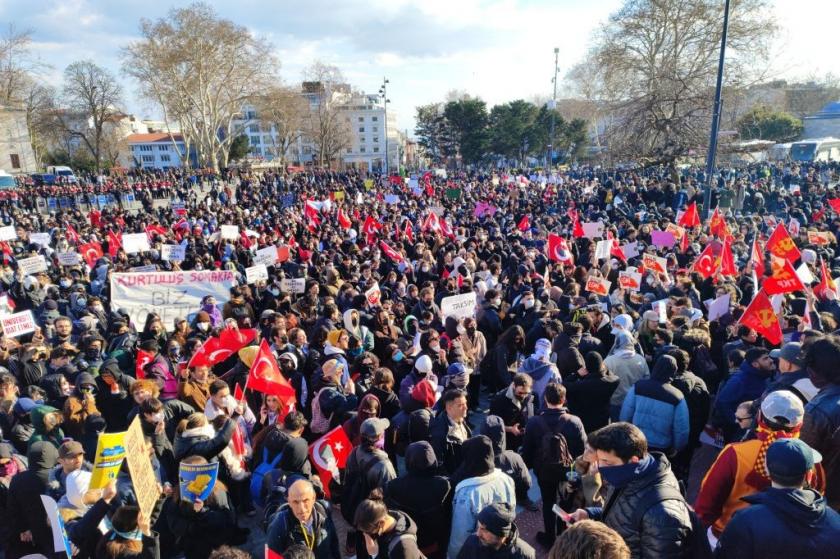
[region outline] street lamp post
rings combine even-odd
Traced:
[[[702,214],[702,219],[705,220],[710,212],[712,180],[715,166],[716,152],[721,113],[721,106],[722,84],[729,16],[730,0],[725,0],[723,25],[716,85],[715,97],[709,146],[707,155],[706,174],[706,182],[704,192],[704,198]]]
[[[554,50],[555,58],[553,84],[553,94],[551,103],[548,105],[551,111],[550,116],[550,133],[546,161],[546,171],[548,171],[553,161],[553,143],[555,132],[555,117],[556,107],[557,85],[558,64],[559,48],[555,46]]]
[[[388,132],[387,109],[387,105],[390,101],[387,97],[387,85],[390,81],[386,78],[383,78],[383,82],[380,88],[379,93],[383,101],[384,115],[384,129],[385,151],[385,158],[384,171],[387,177],[389,173],[388,146]]]

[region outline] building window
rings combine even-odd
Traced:
[[[379,147],[374,147],[373,150],[374,153],[378,153],[379,151]]]
[[[260,128],[258,124],[250,124],[248,128],[249,132],[254,133],[258,133],[260,130]]]
[[[374,144],[379,142],[379,138],[380,137],[376,136],[373,139]]]
[[[361,146],[359,150],[361,154],[366,152],[366,148],[363,146]]]
[[[160,157],[161,161],[165,162],[169,162],[171,159],[170,160],[170,155],[166,154],[162,154]]]
[[[260,144],[260,136],[250,136],[249,140],[250,144],[250,145],[255,146]]]
[[[158,150],[161,151],[168,151],[170,146],[168,145],[158,145]]]
[[[11,164],[12,168],[15,169],[20,169],[21,167],[19,154],[10,154]]]
[[[365,128],[363,127],[359,127],[359,130],[358,130],[360,133],[364,133],[365,132]]]
[[[138,150],[141,151],[146,152],[150,152],[153,150],[153,146],[149,145],[140,145],[142,146],[137,146]]]
[[[347,148],[346,151],[347,154],[350,154],[352,152],[351,148]]]
[[[148,163],[154,162],[154,156],[147,155],[143,155],[142,157],[142,161]]]
[[[378,120],[378,116],[372,116],[371,119],[373,122],[377,122]]]
[[[365,117],[361,116],[357,118],[359,122],[364,122],[364,118]]]
[[[373,132],[378,132],[379,130],[378,126],[374,126],[376,127],[373,127]]]

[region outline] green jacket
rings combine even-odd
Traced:
[[[49,432],[45,421],[48,415],[55,413],[61,414],[61,411],[53,407],[45,405],[39,405],[30,412],[34,432],[29,441],[29,449],[35,442],[42,441],[46,441],[51,442],[57,449],[62,443],[65,435],[59,425],[55,425]]]

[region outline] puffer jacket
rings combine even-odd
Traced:
[[[552,363],[537,359],[532,356],[526,359],[519,368],[519,372],[527,374],[533,379],[533,386],[532,391],[536,395],[537,407],[542,407],[543,395],[546,387],[551,383],[562,384],[562,378],[557,367]]]
[[[624,399],[619,420],[633,423],[643,431],[647,439],[649,447],[665,451],[679,451],[687,445],[690,426],[688,406],[682,393],[670,383],[677,371],[677,365],[674,358],[666,355],[659,358],[654,367],[651,378],[638,381],[630,390]]]
[[[611,396],[610,404],[614,406],[621,406],[625,397],[633,385],[640,380],[649,376],[649,369],[646,360],[638,353],[622,350],[611,355],[604,360],[604,364],[610,372],[618,377],[620,381],[618,386]]]
[[[195,455],[204,457],[207,461],[217,461],[219,456],[227,447],[230,442],[236,425],[233,420],[227,418],[221,430],[214,434],[211,426],[200,427],[193,429],[188,429],[177,435],[173,446],[175,460],[179,462],[186,457]]]
[[[488,415],[481,426],[480,434],[487,436],[493,444],[495,466],[511,477],[514,482],[518,495],[526,495],[531,486],[531,477],[525,462],[519,454],[511,450],[506,450],[506,433],[504,429],[505,425],[500,417],[493,415]]]
[[[479,436],[464,443],[464,452],[469,454],[471,462],[485,462],[482,470],[485,474],[467,478],[457,484],[454,492],[452,526],[448,551],[448,558],[457,557],[460,550],[469,535],[477,529],[477,516],[482,509],[491,503],[504,502],[515,508],[516,504],[515,484],[510,477],[495,466],[492,445],[486,437]]]
[[[495,549],[482,544],[475,534],[469,536],[458,555],[456,559],[533,559],[536,557],[534,548],[519,537],[518,528],[514,523],[507,541],[501,548]]]
[[[751,505],[735,515],[721,536],[714,556],[719,559],[738,559],[752,557],[767,559],[789,559],[795,557],[814,559],[827,559],[837,557],[837,546],[840,541],[840,514],[828,507],[824,498],[818,492],[808,489],[784,489],[770,488],[763,492],[742,498]]]
[[[671,471],[669,461],[660,453],[651,453],[654,463],[650,468],[620,489],[610,489],[607,495],[605,508],[601,509],[597,508],[587,509],[593,519],[600,520],[618,532],[630,549],[632,559],[684,559],[685,555],[684,541],[691,531],[691,522],[687,506],[684,502],[676,500],[666,500],[652,506],[645,512],[640,525],[633,526],[632,521],[637,508],[646,495],[657,486],[667,486],[679,492],[677,479]]]
[[[827,475],[826,484],[826,498],[830,507],[836,510],[840,510],[840,435],[840,404],[840,384],[830,384],[822,389],[807,405],[804,421],[800,436],[802,440],[819,452],[823,456],[822,464]]]

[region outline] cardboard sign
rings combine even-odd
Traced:
[[[125,433],[100,433],[98,439],[92,474],[89,487],[91,489],[98,489],[106,487],[110,480],[115,480],[126,454],[126,451],[124,443]]]
[[[128,270],[133,273],[146,273],[153,272],[157,271],[157,266],[153,264],[148,265],[132,267]]]
[[[161,260],[166,261],[170,261],[181,262],[185,260],[186,246],[177,244],[167,244],[161,246],[160,253]]]
[[[628,289],[636,291],[640,289],[642,277],[639,272],[619,271],[619,286],[624,289]]]
[[[47,263],[43,255],[37,255],[32,257],[20,259],[18,261],[18,266],[24,275],[29,275],[45,271],[48,269]]]
[[[31,243],[37,244],[43,247],[49,247],[51,242],[51,237],[49,233],[42,233],[30,233],[29,238]]]
[[[230,297],[229,289],[236,284],[236,274],[229,270],[206,270],[199,271],[132,273],[115,273],[111,275],[111,294],[113,307],[126,309],[133,323],[144,324],[147,314],[151,312],[159,314],[162,322],[167,329],[174,329],[174,318],[185,317],[200,307],[202,298],[208,295],[213,296],[219,304],[224,304]]]
[[[476,293],[471,292],[469,293],[442,298],[440,307],[444,317],[452,316],[461,319],[475,316],[476,305],[477,303]]]
[[[604,235],[604,223],[600,222],[590,222],[582,223],[582,227],[584,232],[584,236],[591,239],[605,236]]]
[[[141,511],[149,518],[160,495],[157,480],[148,455],[139,416],[136,416],[124,436],[124,443],[127,463],[138,505]]]
[[[148,235],[145,233],[134,233],[130,234],[123,234],[122,239],[122,246],[127,255],[151,250],[149,243]]]
[[[259,281],[268,281],[269,278],[267,269],[264,264],[258,264],[251,267],[246,268],[246,280],[248,284],[253,284]]]
[[[220,235],[222,239],[234,240],[239,238],[239,227],[235,225],[222,225],[220,231]]]
[[[612,240],[599,240],[596,245],[595,258],[599,260],[602,259],[609,259],[612,246]]]
[[[281,281],[281,290],[284,292],[294,294],[302,294],[305,292],[305,288],[306,278],[283,278]]]
[[[621,248],[624,254],[627,259],[633,258],[639,255],[640,253],[638,246],[638,240],[633,242],[624,244]]]
[[[0,227],[0,241],[6,241],[18,239],[15,227],[10,225],[11,226],[6,226]]]
[[[73,266],[78,265],[81,261],[81,254],[74,252],[61,252],[56,254],[57,260],[60,266]]]
[[[253,260],[255,265],[260,264],[266,266],[273,266],[277,262],[278,256],[278,249],[273,245],[257,250]]]
[[[608,280],[601,278],[590,276],[588,279],[585,287],[586,291],[602,296],[608,296],[611,284]]]
[[[649,253],[644,253],[642,260],[645,268],[657,273],[667,273],[667,261],[664,257],[660,257]]]
[[[713,300],[707,304],[709,321],[711,321],[721,317],[729,313],[730,301],[730,294],[727,293]]]
[[[658,308],[659,320],[660,324],[667,323],[667,316],[666,301],[660,300],[658,303]]]
[[[400,197],[397,195],[391,194],[387,194],[384,198],[385,203],[391,205],[396,205],[400,203]]]
[[[671,248],[675,245],[676,240],[674,236],[671,232],[655,230],[651,232],[651,241],[654,246],[662,248]]]
[[[818,246],[826,246],[831,244],[831,234],[827,232],[823,232],[807,231],[808,241],[810,244],[814,244]]]
[[[372,287],[368,289],[365,293],[366,300],[369,306],[374,307],[380,304],[381,295],[381,291],[378,283],[374,283]]]
[[[195,503],[197,499],[204,501],[210,496],[212,492],[218,477],[219,462],[203,464],[189,464],[181,462],[179,466],[179,485],[181,497]]]
[[[37,327],[31,310],[27,310],[22,312],[0,316],[0,325],[2,325],[4,336],[9,337],[16,337],[31,333],[36,331]]]

